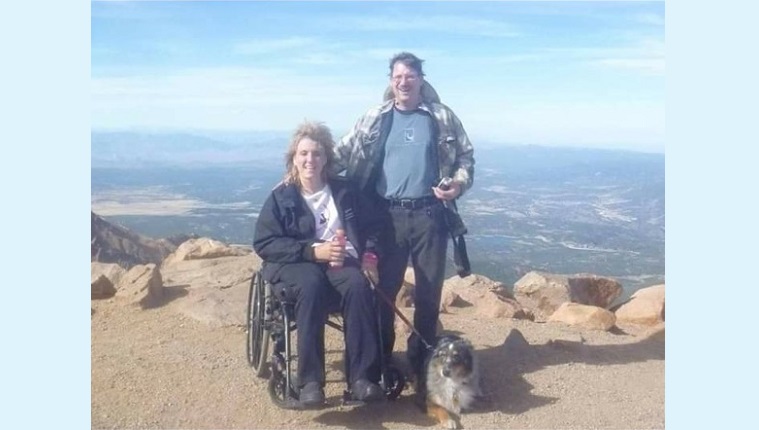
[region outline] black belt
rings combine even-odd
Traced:
[[[387,199],[390,208],[417,209],[423,208],[434,205],[440,200],[433,196],[427,196],[415,199]]]

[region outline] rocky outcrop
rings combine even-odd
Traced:
[[[172,253],[164,260],[163,265],[169,265],[176,262],[181,261],[218,258],[218,257],[241,256],[250,254],[252,250],[245,248],[228,246],[222,242],[206,237],[191,239],[183,243]]]
[[[532,314],[516,301],[505,285],[481,275],[473,274],[466,277],[453,276],[445,281],[442,294],[445,300],[441,300],[441,312],[447,312],[450,307],[474,306],[477,314],[491,318],[502,318],[533,319]]]
[[[148,264],[134,266],[122,277],[117,287],[116,296],[127,300],[131,303],[139,305],[146,308],[157,306],[161,303],[164,297],[164,289],[161,274],[158,268],[155,264]]]
[[[533,312],[537,321],[545,321],[564,303],[569,302],[600,307],[606,310],[622,292],[622,285],[617,281],[610,278],[589,274],[560,275],[534,271],[528,273],[516,282],[514,286],[514,296],[519,303]]]
[[[139,305],[144,308],[164,305],[171,302],[173,307],[187,316],[217,326],[246,326],[246,310],[251,278],[254,272],[260,269],[262,261],[251,249],[231,246],[209,238],[191,238],[180,245],[162,261],[160,267],[153,263],[133,266],[129,271],[115,263],[91,262],[91,295],[93,299],[107,299],[112,297]],[[640,290],[625,303],[614,308],[614,313],[605,309],[621,294],[621,285],[615,280],[591,274],[561,275],[531,271],[516,283],[513,295],[504,284],[476,274],[463,278],[455,275],[444,281],[440,309],[442,313],[451,312],[454,308],[473,307],[476,315],[488,318],[510,318],[557,322],[585,329],[610,330],[617,322],[630,323],[660,327],[663,339],[664,303],[664,284]],[[413,319],[413,302],[414,278],[413,269],[407,268],[398,307],[409,319]],[[397,339],[406,339],[412,329],[396,317]]]
[[[563,323],[585,329],[607,331],[614,327],[616,320],[614,314],[610,311],[596,306],[592,306],[569,302],[565,302],[554,312],[548,317],[548,322],[556,322]]]
[[[441,294],[440,311],[444,313],[449,312],[451,308],[474,306],[480,315],[493,318],[504,318],[533,319],[532,313],[528,310],[523,308],[514,298],[505,285],[481,275],[473,274],[466,277],[453,276],[445,280]],[[412,268],[407,268],[403,285],[396,299],[396,305],[400,308],[413,306],[413,297],[415,277]]]
[[[261,268],[262,260],[249,249],[229,246],[221,242],[207,238],[196,238],[188,241],[180,245],[175,253],[166,258],[161,266],[161,272],[167,289],[179,291],[184,295],[175,305],[180,312],[193,318],[214,326],[245,326],[248,294],[253,273]]]
[[[124,227],[112,224],[91,211],[91,261],[95,262],[114,263],[128,269],[136,265],[149,263],[160,264],[166,256],[173,252],[176,246],[167,240],[155,240],[132,232]]]
[[[617,320],[621,323],[629,323],[650,326],[654,326],[664,322],[665,318],[665,285],[663,284],[641,289],[635,292],[628,301],[613,308]]]
[[[534,316],[531,311],[524,309],[520,303],[511,298],[501,296],[492,292],[487,292],[477,305],[477,314],[491,318],[509,318],[534,320]]]
[[[116,289],[113,283],[104,275],[101,275],[95,279],[91,281],[91,299],[106,299],[114,296],[116,292]]]
[[[502,283],[481,275],[473,274],[463,278],[456,276],[452,276],[444,281],[443,290],[453,290],[466,303],[473,305],[480,301],[484,296],[486,292],[491,292],[500,296],[514,299],[513,295],[509,292],[507,287]]]
[[[165,261],[160,268],[164,277],[164,281],[167,286],[179,286],[190,289],[197,289],[207,287],[222,289],[229,288],[238,284],[248,282],[251,278],[254,271],[260,268],[262,261],[256,254],[250,253],[244,256],[207,258],[193,260]]]
[[[91,299],[106,299],[114,296],[116,292],[116,288],[122,276],[126,273],[125,269],[118,265],[113,263],[109,263],[91,262]]]

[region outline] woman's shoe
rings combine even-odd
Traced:
[[[300,389],[299,400],[301,404],[305,407],[311,407],[323,405],[325,402],[325,395],[320,383],[316,382],[308,382]]]

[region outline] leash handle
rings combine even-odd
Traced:
[[[423,344],[428,350],[432,350],[433,348],[424,338],[413,325],[397,307],[394,302],[390,300],[384,292],[377,287],[368,272],[364,271],[364,275],[369,282],[370,286],[383,300],[406,325],[416,334]]]

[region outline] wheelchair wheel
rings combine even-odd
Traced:
[[[298,400],[298,394],[293,387],[288,387],[285,374],[285,367],[284,358],[277,354],[273,356],[272,371],[268,383],[268,392],[272,401],[277,407],[285,409],[303,409]]]
[[[388,400],[394,400],[398,398],[405,386],[405,378],[403,373],[397,368],[389,365],[384,373],[383,388]]]
[[[246,346],[248,363],[253,367],[256,376],[262,377],[267,369],[267,357],[269,337],[264,325],[265,307],[265,285],[260,273],[255,272],[252,278],[249,293],[247,313],[248,333]]]

